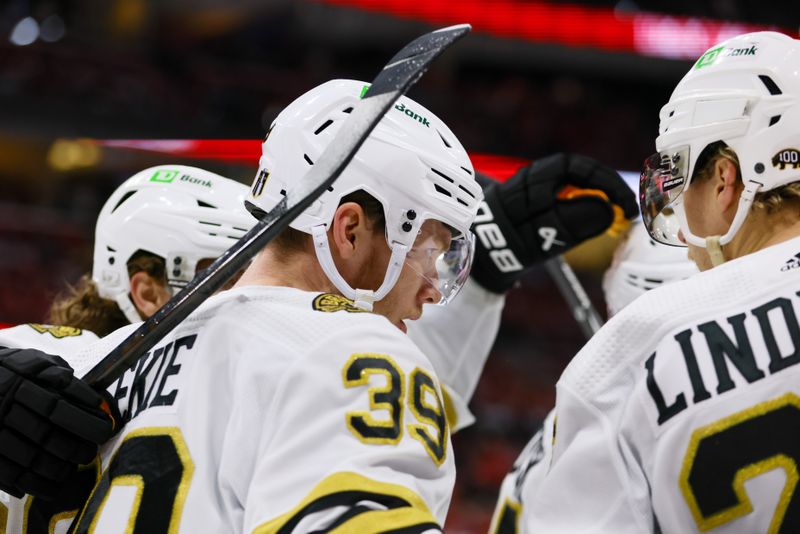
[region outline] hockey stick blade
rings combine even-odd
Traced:
[[[465,24],[440,29],[421,36],[404,47],[392,58],[373,81],[346,121],[313,167],[287,194],[276,207],[267,214],[245,235],[205,270],[197,274],[192,281],[84,375],[83,379],[97,389],[107,388],[149,350],[235,274],[245,267],[248,261],[316,200],[341,174],[371,132],[399,97],[407,91],[422,75],[432,61],[451,45],[470,31],[471,27]]]
[[[603,325],[603,320],[595,308],[574,272],[567,262],[559,255],[544,262],[545,267],[569,306],[573,316],[588,341]]]

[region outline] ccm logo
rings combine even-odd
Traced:
[[[489,256],[499,271],[504,273],[522,270],[523,266],[512,251],[508,247],[506,239],[498,226],[494,221],[493,215],[489,207],[485,201],[481,201],[478,211],[473,224],[473,229],[481,244],[489,252]]]

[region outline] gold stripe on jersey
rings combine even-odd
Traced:
[[[490,529],[490,534],[516,534],[520,532],[519,524],[520,518],[522,514],[521,509],[523,505],[507,497],[503,501],[502,507],[498,509],[497,513],[493,519]]]
[[[368,388],[370,411],[380,410],[388,412],[389,420],[376,420],[368,411],[351,411],[346,413],[346,424],[353,435],[362,442],[369,444],[398,444],[403,436],[403,418],[405,377],[401,367],[388,355],[368,353],[356,353],[350,357],[342,370],[342,379],[346,388],[370,385],[370,375],[380,374],[386,377],[386,384],[382,386],[374,386]]]
[[[8,510],[7,506],[0,502],[0,534],[6,534],[7,523],[8,519]],[[24,529],[23,532],[27,532]]]
[[[28,323],[28,326],[40,334],[46,334],[48,333],[54,337],[60,339],[60,338],[81,336],[83,332],[81,329],[73,327],[67,326],[44,325],[42,324]]]
[[[408,430],[410,435],[422,444],[426,451],[437,466],[441,466],[446,457],[449,429],[442,402],[436,388],[434,379],[426,372],[419,368],[415,368],[411,375],[409,397],[409,407],[419,421],[426,424],[408,424]],[[426,391],[435,401],[435,406],[426,402]],[[437,436],[433,437],[427,425],[433,426],[436,430]]]
[[[777,468],[782,468],[787,477],[767,533],[772,534],[779,531],[794,492],[800,479],[797,463],[793,458],[779,453],[759,461],[744,465],[735,473],[732,486],[739,503],[709,517],[703,515],[689,479],[701,441],[744,422],[757,418],[775,410],[789,406],[800,409],[800,398],[790,392],[777,398],[758,404],[695,430],[690,439],[679,476],[679,482],[681,490],[699,529],[704,532],[753,512],[752,503],[745,490],[745,482],[754,477]]]
[[[325,478],[292,510],[276,518],[267,521],[254,528],[251,534],[282,534],[291,532],[305,517],[334,507],[345,506],[355,509],[361,502],[374,502],[389,509],[385,510],[365,509],[349,517],[345,511],[342,516],[346,518],[329,531],[338,534],[362,534],[372,532],[384,532],[402,528],[420,527],[426,525],[438,529],[438,523],[420,496],[405,486],[377,481],[353,472],[339,472]]]
[[[402,529],[413,529],[413,532],[421,532],[428,529],[434,529],[439,530],[439,526],[428,512],[412,508],[402,508],[389,510],[374,510],[360,514],[343,524],[329,531],[332,534],[363,534],[373,532],[381,532],[394,531]],[[375,530],[378,525],[380,530]]]

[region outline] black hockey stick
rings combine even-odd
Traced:
[[[602,318],[592,303],[574,272],[567,262],[560,255],[549,259],[543,263],[546,269],[556,284],[571,310],[573,317],[588,340],[603,326]]]
[[[254,227],[204,271],[198,274],[192,281],[107,355],[82,378],[94,387],[105,389],[127,370],[143,355],[235,274],[245,267],[247,262],[318,198],[341,174],[370,133],[398,98],[408,90],[422,75],[432,61],[453,43],[471,30],[467,24],[440,29],[417,38],[398,52],[379,73],[324,152],[302,180],[298,181],[277,206],[261,219]]]

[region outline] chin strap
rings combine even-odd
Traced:
[[[726,262],[720,241],[721,236],[716,236],[710,236],[705,239],[705,248],[711,261],[712,266],[716,267]]]
[[[399,243],[392,243],[392,252],[383,282],[377,290],[353,289],[341,275],[335,265],[330,249],[325,225],[319,225],[311,228],[316,256],[323,270],[329,279],[342,294],[353,301],[355,306],[368,311],[373,311],[373,303],[384,298],[394,286],[398,279],[404,263],[408,247]]]
[[[119,293],[113,299],[130,323],[134,324],[142,321],[142,318],[127,293]]]

